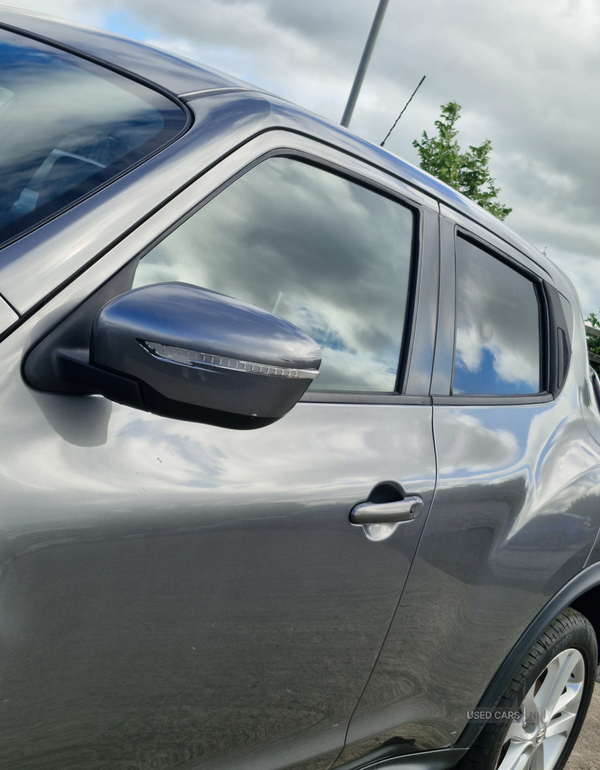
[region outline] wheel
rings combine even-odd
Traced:
[[[586,715],[593,690],[598,658],[597,641],[593,628],[587,619],[577,611],[568,608],[555,619],[533,646],[519,668],[494,712],[494,716],[505,721],[488,722],[463,760],[460,770],[562,770],[572,750]]]

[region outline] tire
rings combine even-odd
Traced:
[[[462,770],[562,770],[576,741],[585,718],[593,691],[598,659],[597,641],[593,628],[585,616],[568,607],[549,626],[530,650],[506,690],[495,711],[521,712],[517,718],[509,721],[487,723],[459,766]]]

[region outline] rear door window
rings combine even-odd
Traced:
[[[38,224],[129,168],[177,135],[186,125],[186,115],[176,103],[153,90],[78,57],[18,34],[0,29],[0,219],[0,245]]]
[[[506,264],[462,237],[456,238],[456,332],[452,394],[506,395],[531,394],[541,392],[541,308],[536,284]]]

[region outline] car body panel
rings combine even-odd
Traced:
[[[467,724],[467,713],[475,709],[490,679],[527,626],[556,591],[582,569],[600,525],[600,449],[590,443],[576,409],[576,402],[565,394],[556,403],[510,408],[510,416],[503,406],[460,407],[434,406],[434,421],[438,467],[438,482],[433,507],[395,618],[376,667],[352,721],[348,736],[348,748],[341,761],[361,755],[390,739],[400,739],[423,751],[452,744]],[[547,518],[556,520],[556,528],[566,540],[559,550],[547,538]],[[580,533],[574,539],[562,518],[566,511],[581,521]],[[545,430],[554,427],[552,446],[547,446]],[[537,529],[537,542],[528,546],[531,528]],[[526,525],[530,527],[524,539],[521,534]]]

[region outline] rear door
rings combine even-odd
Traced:
[[[434,502],[397,612],[374,671],[348,730],[348,747],[341,760],[363,753],[366,746],[391,740],[415,750],[438,749],[456,742],[500,665],[539,610],[584,566],[597,530],[599,452],[590,441],[581,413],[575,369],[585,358],[570,361],[569,304],[552,285],[550,276],[539,266],[484,229],[442,207],[441,230],[441,300],[432,388],[438,477]]]
[[[370,674],[397,605],[431,502],[435,481],[431,407],[427,393],[431,370],[438,283],[438,223],[435,203],[377,171],[308,139],[274,131],[247,145],[186,190],[63,291],[0,344],[1,472],[2,476],[0,622],[1,663],[0,765],[23,768],[181,768],[330,766],[341,749],[349,719]],[[119,269],[122,280],[117,291],[154,282],[182,280],[232,295],[286,317],[315,337],[323,351],[322,374],[299,404],[281,421],[256,431],[235,431],[152,416],[96,397],[78,398],[34,392],[21,381],[20,364],[25,352]],[[377,515],[410,496],[421,498],[417,519],[380,524]],[[364,502],[363,525],[350,523],[350,510]]]

